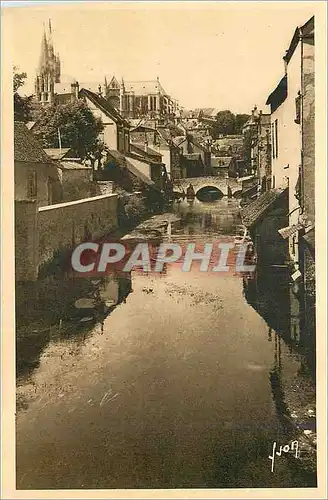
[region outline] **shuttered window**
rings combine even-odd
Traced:
[[[29,170],[27,176],[27,197],[30,198],[36,198],[37,196],[37,172],[34,170]]]

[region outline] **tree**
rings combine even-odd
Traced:
[[[237,114],[235,117],[235,134],[240,134],[242,133],[242,129],[243,127],[250,117],[250,115],[246,114]]]
[[[27,76],[25,72],[18,73],[18,67],[14,66],[13,71],[13,80],[14,102],[14,120],[26,122],[31,119],[31,112],[32,102],[33,96],[21,96],[18,91],[25,83]]]
[[[235,115],[229,110],[225,110],[218,112],[214,126],[213,124],[212,135],[215,140],[221,134],[226,135],[230,135],[234,134],[235,130]]]
[[[98,155],[100,142],[98,137],[103,129],[103,125],[100,117],[96,119],[84,100],[80,99],[69,103],[47,106],[43,108],[33,131],[39,138],[43,144],[43,148],[58,148],[61,141],[61,146],[73,148],[83,160],[91,153]]]

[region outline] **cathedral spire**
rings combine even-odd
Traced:
[[[35,92],[39,101],[42,103],[50,103],[54,102],[55,94],[55,83],[60,83],[60,62],[59,55],[55,55],[52,37],[52,30],[51,21],[49,18],[47,31],[44,23],[43,26],[44,30],[41,42],[41,50],[38,69],[35,84]]]
[[[45,28],[44,27],[44,31],[41,43],[41,49],[39,61],[38,71],[38,75],[41,75],[47,72],[48,66],[48,42],[47,40]]]
[[[52,32],[51,21],[49,18],[49,27],[48,46],[48,63],[50,71],[55,73],[56,71],[56,60],[54,52],[53,42],[52,37]]]

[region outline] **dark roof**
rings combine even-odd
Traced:
[[[117,123],[123,124],[129,126],[128,122],[124,119],[121,115],[106,99],[99,95],[87,89],[82,88],[79,93],[80,96],[84,96],[90,99],[90,101],[108,116]]]
[[[298,27],[296,28],[292,39],[289,46],[283,59],[288,63],[286,64],[288,64],[293,55],[298,44],[300,40],[301,36],[309,37],[313,37],[314,35],[314,16],[312,16],[302,27]]]
[[[144,144],[140,143],[131,143],[130,146],[130,150],[139,154],[149,161],[155,161],[158,159],[162,160],[162,155],[160,152],[156,151],[151,148],[147,146],[145,151]]]
[[[129,170],[133,175],[141,180],[141,181],[150,186],[155,186],[155,183],[145,175],[137,168],[135,166],[126,156],[119,152],[115,150],[109,150],[109,154],[114,160],[117,165],[121,168]]]
[[[248,205],[243,208],[241,213],[243,222],[246,227],[250,227],[254,225],[259,219],[263,217],[266,212],[278,199],[283,193],[287,192],[288,187],[284,189],[280,188],[281,189],[272,189],[262,194],[254,201]]]
[[[23,122],[14,122],[14,161],[37,163],[44,164],[53,164],[52,159],[46,154],[37,138],[28,129]]]
[[[248,189],[243,189],[241,192],[242,198],[252,198],[254,194],[255,196],[257,193],[258,185],[257,183],[253,185],[252,186],[247,188]]]
[[[169,129],[168,129],[164,127],[158,127],[157,130],[157,132],[160,136],[167,144],[171,142],[171,135]]]
[[[267,105],[271,105],[271,112],[273,112],[284,102],[287,97],[287,75],[285,75],[280,81],[276,88],[274,90],[269,96],[266,102]]]

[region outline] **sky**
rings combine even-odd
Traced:
[[[313,2],[147,2],[124,3],[109,2],[99,3],[85,2],[68,4],[60,3],[23,7],[4,8],[5,22],[9,23],[11,30],[12,63],[28,74],[28,80],[22,91],[27,94],[33,93],[35,76],[39,57],[44,23],[51,19],[55,51],[60,53],[63,79],[102,83],[105,75],[128,80],[154,80],[158,77],[166,91],[187,109],[206,107],[229,109],[235,113],[249,113],[255,104],[266,112],[265,101],[283,75],[284,67],[282,58],[289,45],[296,27],[303,24],[314,14],[315,8]]]

